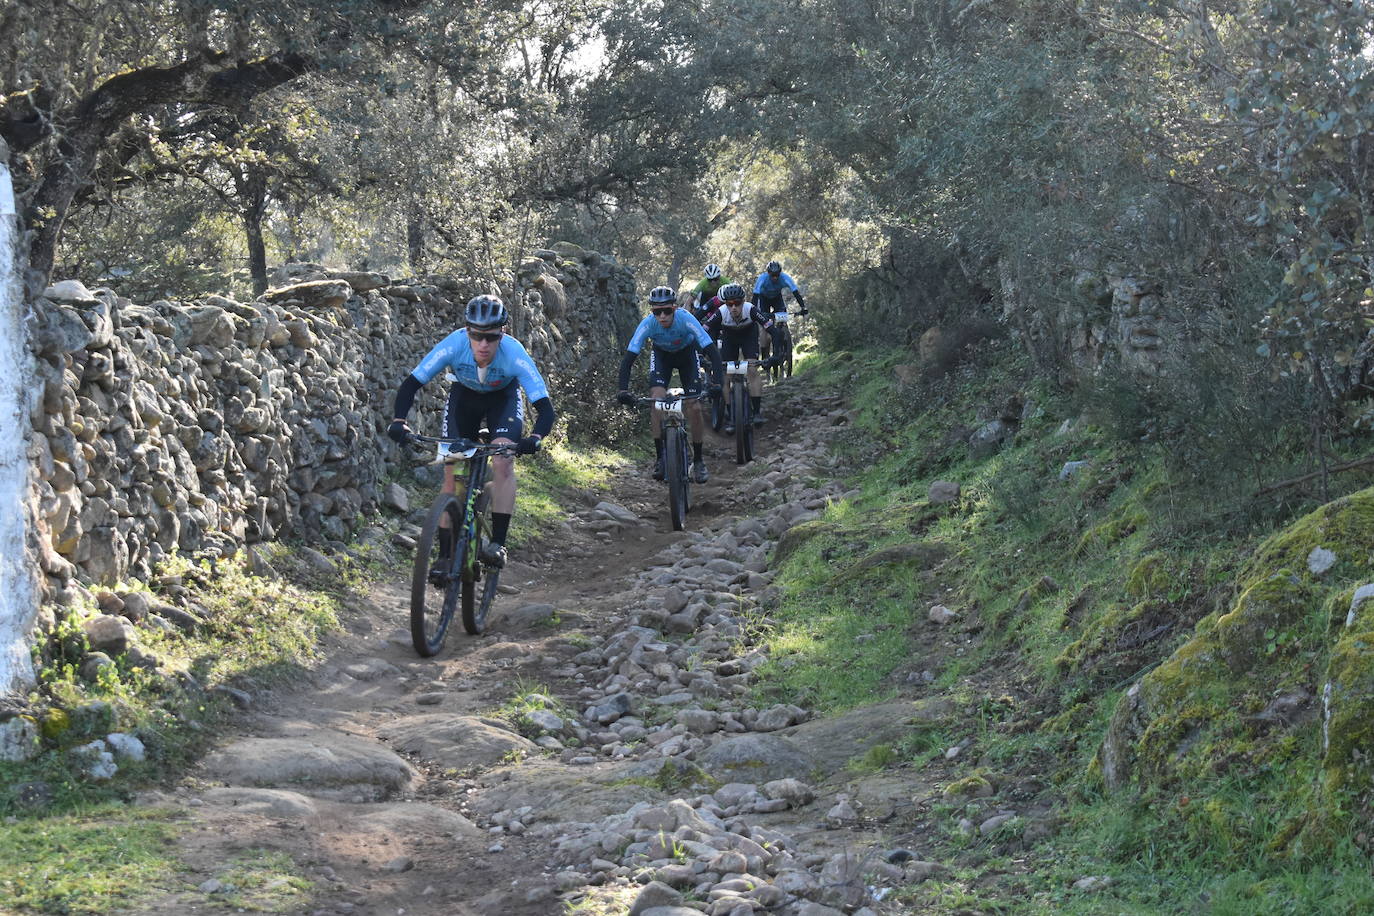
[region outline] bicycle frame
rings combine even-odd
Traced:
[[[496,592],[499,568],[483,568],[478,550],[487,532],[486,507],[490,497],[486,487],[486,474],[489,458],[496,456],[515,456],[514,444],[490,444],[463,439],[414,435],[412,441],[439,444],[437,462],[449,467],[461,461],[469,465],[463,480],[464,494],[441,493],[436,499],[420,538],[412,580],[411,623],[413,644],[422,656],[435,655],[441,648],[457,603],[461,599],[463,626],[471,635],[480,635]],[[450,531],[451,544],[446,564],[436,569],[428,566],[435,540],[445,528]],[[437,615],[431,613],[429,583],[442,587],[444,594]],[[476,584],[484,577],[486,581],[479,603]]]
[[[705,395],[687,396],[682,388],[669,388],[664,398],[646,397],[635,398],[639,406],[650,406],[660,412],[664,445],[665,481],[668,485],[670,517],[674,530],[682,530],[685,526],[685,515],[690,509],[688,463],[688,448],[689,430],[687,420],[686,402],[705,400]]]

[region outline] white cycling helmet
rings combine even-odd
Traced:
[[[722,273],[721,269],[717,264],[711,263],[706,265],[704,272],[705,278],[712,280],[720,278]]]

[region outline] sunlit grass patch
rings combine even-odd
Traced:
[[[63,914],[105,914],[134,903],[174,873],[174,830],[168,822],[143,809],[137,818],[130,816],[122,806],[104,806],[80,814],[0,822],[0,891],[3,911]]]
[[[217,872],[216,877],[221,883],[221,889],[214,895],[225,905],[240,911],[267,913],[296,913],[309,901],[314,883],[298,873],[299,869],[291,856],[279,850],[249,849],[236,854],[222,872]]]
[[[296,584],[285,578],[249,575],[244,558],[221,558],[212,564],[174,557],[159,570],[159,583],[183,596],[171,601],[197,621],[192,629],[144,624],[137,629],[137,652],[116,654],[96,671],[81,671],[89,649],[81,621],[100,612],[93,606],[79,604],[71,608],[47,639],[34,647],[39,686],[28,699],[43,736],[36,756],[26,761],[0,764],[0,814],[56,814],[108,800],[135,785],[184,766],[206,739],[205,725],[230,710],[229,699],[215,688],[237,686],[256,690],[308,669],[322,656],[321,638],[338,627],[342,596],[348,591],[336,576],[330,591]],[[146,749],[144,762],[120,758],[115,780],[100,783],[84,777],[71,748],[117,731],[137,736]],[[277,547],[271,557],[280,570],[292,563],[289,548]],[[173,612],[155,603],[163,598],[154,595],[153,611]],[[33,784],[27,796],[16,788]]]
[[[550,536],[551,527],[569,516],[570,494],[579,491],[608,491],[615,474],[627,465],[628,459],[609,449],[581,446],[574,448],[562,442],[551,442],[534,460],[522,459],[518,466],[518,491],[516,512],[512,524],[511,543],[516,546]]]

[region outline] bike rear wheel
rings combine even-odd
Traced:
[[[781,328],[779,343],[774,356],[774,366],[772,370],[773,380],[776,382],[791,376],[793,343],[790,330],[784,322]]]
[[[668,485],[670,518],[673,530],[684,530],[687,510],[687,497],[688,471],[685,461],[685,437],[682,429],[678,427],[668,427],[665,431],[664,453],[665,479]]]
[[[752,418],[747,387],[737,382],[732,384],[730,406],[734,421],[734,427],[736,451],[736,463],[742,465],[751,460],[752,454]]]
[[[443,494],[434,504],[417,540],[412,579],[410,624],[413,645],[419,656],[432,657],[441,649],[463,589],[460,568],[463,533],[462,504],[452,494]],[[440,533],[442,527],[451,532],[451,543],[445,556]],[[435,573],[431,582],[431,569]]]

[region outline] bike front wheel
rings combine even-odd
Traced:
[[[772,371],[775,382],[791,376],[793,353],[793,342],[790,329],[783,325],[781,333],[779,343],[774,356],[775,364]]]
[[[685,462],[686,450],[685,435],[680,427],[669,427],[665,432],[664,450],[665,480],[668,485],[670,518],[673,530],[683,530],[685,526],[687,503],[688,469]]]
[[[476,636],[484,634],[488,617],[498,591],[499,569],[483,567],[480,574],[480,579],[464,585],[464,597],[462,615],[464,627],[468,634]],[[480,595],[477,593],[480,580]]]
[[[734,427],[737,464],[743,465],[752,459],[752,419],[747,386],[735,382],[731,388],[730,408],[735,421]]]
[[[418,654],[425,657],[434,656],[441,648],[462,593],[459,557],[455,557],[455,541],[462,540],[463,524],[461,503],[452,494],[443,494],[436,500],[417,540],[412,579],[410,618],[412,642]]]

